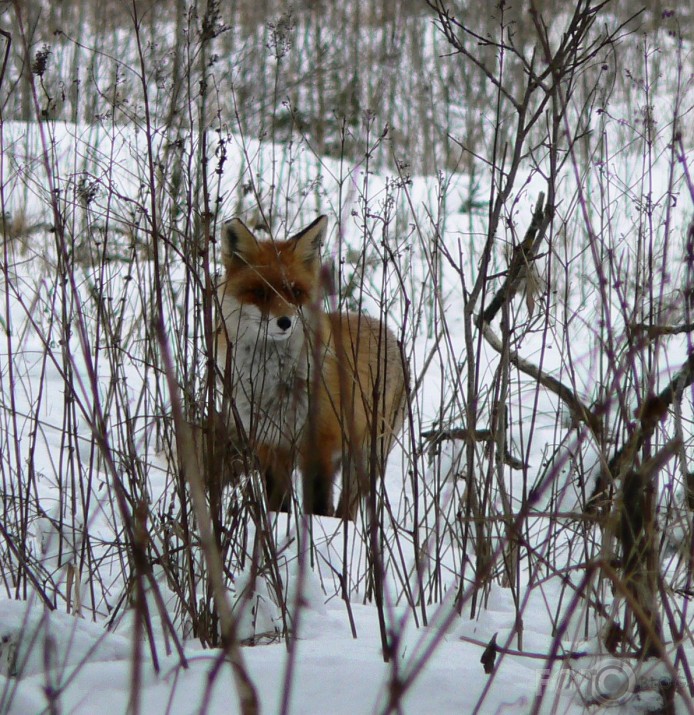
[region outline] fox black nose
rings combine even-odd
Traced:
[[[286,331],[291,327],[291,321],[289,317],[285,316],[280,316],[276,321],[278,326],[281,330]]]

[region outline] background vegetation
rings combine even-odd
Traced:
[[[501,2],[486,14],[467,2],[298,3],[290,9],[280,2],[46,2],[7,3],[1,18],[7,57],[1,83],[0,170],[3,231],[0,451],[0,570],[4,592],[15,599],[37,595],[49,606],[115,624],[129,611],[155,660],[154,613],[178,649],[187,637],[222,647],[234,663],[243,707],[252,712],[255,691],[244,669],[240,643],[293,638],[302,590],[315,578],[325,598],[361,599],[379,608],[384,659],[397,663],[399,626],[394,606],[434,634],[401,672],[394,663],[389,711],[393,712],[455,617],[476,618],[495,588],[511,593],[516,619],[507,643],[490,646],[493,657],[523,646],[524,618],[529,601],[550,588],[548,667],[561,668],[560,647],[592,638],[604,651],[634,663],[659,661],[669,676],[654,686],[662,712],[673,712],[678,698],[690,708],[692,507],[692,265],[694,260],[692,8],[628,2]],[[264,509],[261,485],[205,496],[203,480],[223,462],[212,441],[199,463],[191,445],[197,431],[214,436],[218,395],[214,348],[219,221],[235,214],[282,237],[323,211],[335,227],[325,250],[340,287],[326,302],[383,315],[398,333],[411,373],[407,423],[370,517],[350,526],[325,520],[276,519]]]

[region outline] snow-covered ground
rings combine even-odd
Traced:
[[[663,666],[644,667],[638,676],[624,660],[591,657],[598,644],[583,643],[579,654],[557,672],[546,670],[544,657],[551,649],[552,639],[540,626],[547,621],[543,600],[558,597],[549,588],[526,609],[523,652],[519,653],[515,640],[508,644],[512,652],[501,659],[493,676],[485,674],[479,658],[491,636],[497,633],[497,644],[504,646],[514,622],[513,603],[498,588],[478,620],[456,617],[442,635],[440,628],[404,628],[398,645],[396,669],[383,662],[375,607],[352,604],[357,637],[353,639],[343,604],[334,600],[326,605],[316,598],[303,610],[301,631],[295,645],[293,673],[287,696],[287,665],[290,657],[285,644],[277,642],[243,648],[243,658],[256,689],[263,713],[279,713],[288,695],[289,713],[384,713],[390,690],[399,688],[394,673],[404,679],[434,638],[437,642],[403,700],[402,713],[528,713],[540,692],[545,695],[540,712],[583,713],[586,700],[605,707],[605,712],[647,712],[654,693],[635,693],[636,684],[669,677]],[[50,712],[50,702],[59,712],[80,714],[129,712],[134,679],[133,642],[126,626],[110,633],[100,624],[43,608],[40,604],[3,600],[0,615],[1,712],[21,714]],[[139,671],[138,702],[142,713],[240,713],[231,667],[226,662],[220,669],[217,650],[203,650],[192,641],[185,648],[185,664],[177,654],[168,653],[163,638],[156,641],[158,672],[153,667],[146,643]]]
[[[457,514],[465,494],[463,442],[449,441],[430,457],[419,435],[432,426],[459,428],[466,357],[462,295],[476,277],[487,217],[463,211],[473,181],[468,176],[409,177],[372,174],[364,163],[349,165],[313,156],[307,146],[276,147],[230,134],[223,136],[225,155],[214,191],[222,218],[234,213],[253,218],[255,199],[274,206],[277,233],[293,232],[320,212],[328,213],[333,231],[324,250],[365,310],[384,315],[402,341],[417,388],[412,405],[413,431],[404,433],[389,462],[385,487],[393,514],[384,527],[384,625],[366,585],[368,539],[360,522],[345,535],[337,519],[313,519],[311,560],[301,578],[302,521],[273,516],[272,530],[293,633],[292,648],[282,636],[283,613],[267,580],[235,553],[229,565],[229,596],[234,605],[243,659],[265,713],[327,714],[388,713],[391,695],[400,703],[396,712],[426,714],[563,712],[646,712],[658,700],[651,685],[671,678],[674,647],[663,662],[641,666],[605,654],[602,619],[576,595],[588,560],[599,555],[599,536],[576,528],[570,514],[579,504],[578,472],[589,487],[603,456],[594,442],[570,428],[556,398],[524,377],[510,387],[509,445],[513,456],[527,463],[525,472],[504,471],[504,487],[516,509],[529,488],[545,484],[537,512],[523,522],[534,556],[520,561],[515,592],[495,576],[473,610],[473,539],[463,549]],[[241,709],[230,665],[192,636],[191,622],[159,563],[152,567],[163,609],[184,646],[179,654],[150,587],[147,597],[152,631],[148,639],[126,605],[133,597],[113,480],[122,478],[148,506],[153,547],[164,553],[176,541],[174,469],[158,435],[170,409],[168,388],[152,368],[147,318],[152,305],[153,263],[145,244],[149,214],[145,133],[120,126],[44,125],[46,145],[34,124],[6,123],[2,129],[5,222],[21,217],[13,243],[7,242],[0,285],[1,450],[4,510],[0,617],[0,713],[236,713]],[[567,260],[567,269],[554,273],[542,262],[548,295],[565,296],[534,307],[519,297],[514,309],[526,325],[543,310],[552,315],[540,327],[520,334],[514,348],[572,386],[587,403],[599,398],[596,382],[605,370],[595,267],[576,234],[585,229],[576,186],[567,178],[561,188],[553,260]],[[620,257],[609,298],[616,316],[623,315],[622,281],[633,291],[635,246],[643,168],[618,151],[585,179],[588,216],[602,219],[599,188],[630,187],[609,205],[608,249]],[[681,321],[686,273],[684,239],[692,204],[678,167],[672,211],[667,210],[669,158],[664,150],[647,170],[655,213],[653,254],[672,256],[668,269],[652,277],[652,292],[662,291],[660,322]],[[174,239],[189,217],[181,214],[167,226],[164,310],[180,380],[203,361],[189,356],[200,337],[182,316],[198,307],[188,294],[190,273],[201,266]],[[544,182],[529,169],[509,203],[507,243],[522,236]],[[64,255],[55,249],[50,190],[40,158],[47,151],[68,235],[76,238]],[[662,388],[691,350],[686,338],[674,335],[653,370]],[[479,385],[493,385],[500,359],[484,342],[479,343]],[[481,658],[492,638],[500,649],[491,675],[485,672]],[[503,489],[495,488],[490,507],[493,518],[505,514]],[[542,512],[543,505],[565,515],[572,526],[564,530]],[[159,209],[172,214],[164,163]],[[493,401],[481,389],[480,426],[490,419]],[[154,153],[172,162],[165,135],[154,136]],[[490,273],[505,271],[510,251],[495,252]],[[434,223],[449,255],[434,254]],[[501,549],[504,530],[493,526],[489,543]],[[666,520],[674,544],[687,529]],[[673,584],[685,589],[686,577],[672,564]],[[384,662],[381,628],[391,643],[390,663]],[[683,401],[684,423],[691,425],[690,395]],[[342,600],[340,574],[346,576],[350,603]],[[110,441],[105,450],[99,425],[103,417]],[[22,559],[41,582],[26,581]],[[211,166],[220,145],[210,133]],[[687,623],[686,595],[675,600]],[[588,595],[603,598],[610,586],[603,584]],[[682,654],[694,658],[691,641],[684,642]],[[682,489],[673,476],[663,491]],[[460,613],[454,605],[458,592],[465,592]],[[421,493],[412,490],[416,463]],[[112,463],[97,456],[103,452],[118,456]],[[663,562],[675,563],[670,544]],[[61,264],[72,260],[69,281]],[[679,166],[691,166],[691,148]],[[116,339],[104,328],[119,324]],[[592,191],[597,176],[607,182]],[[681,712],[694,709],[681,699]]]

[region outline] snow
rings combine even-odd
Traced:
[[[122,553],[112,546],[125,538],[112,487],[116,476],[125,479],[130,452],[119,452],[124,462],[108,465],[94,458],[96,417],[117,383],[133,413],[113,416],[109,426],[115,436],[125,422],[139,438],[132,447],[146,476],[142,497],[156,514],[166,514],[172,500],[171,468],[152,435],[170,400],[166,389],[150,404],[151,368],[141,350],[149,302],[151,260],[123,261],[119,251],[132,249],[125,238],[99,272],[84,259],[65,300],[73,302],[74,333],[65,346],[57,274],[46,185],[31,167],[41,152],[40,134],[34,124],[5,123],[3,140],[11,176],[4,191],[9,213],[25,210],[36,230],[14,247],[0,282],[12,346],[0,347],[0,371],[5,382],[11,360],[16,382],[15,407],[8,407],[9,389],[2,391],[5,426],[15,419],[16,431],[0,444],[9,474],[21,472],[32,448],[34,508],[24,538],[27,558],[46,581],[18,593],[6,573],[0,609],[0,715],[39,713],[235,713],[241,710],[231,667],[217,648],[202,648],[161,566],[152,569],[166,612],[183,644],[185,661],[177,652],[150,588],[146,601],[152,620],[152,642],[137,625],[132,610],[115,607],[119,599],[133,599],[133,584],[123,582]],[[229,584],[243,660],[265,713],[346,714],[388,712],[389,696],[408,683],[398,713],[529,713],[544,690],[539,712],[583,713],[587,704],[601,712],[643,712],[657,704],[655,694],[638,688],[672,677],[665,664],[646,664],[641,671],[605,654],[599,636],[604,623],[581,607],[565,610],[583,576],[584,554],[572,561],[571,533],[554,534],[547,518],[530,516],[525,527],[537,557],[532,575],[522,563],[517,597],[495,579],[473,615],[469,598],[457,614],[452,601],[459,586],[471,590],[470,554],[462,553],[455,515],[464,493],[465,450],[462,441],[450,440],[430,454],[416,455],[405,434],[389,461],[385,487],[398,523],[384,530],[387,546],[383,613],[393,652],[385,663],[377,606],[365,597],[367,538],[358,522],[344,536],[342,523],[325,517],[312,519],[312,568],[295,521],[273,515],[272,531],[288,608],[291,643],[281,635],[286,622],[268,578],[235,561]],[[217,194],[226,211],[239,189],[238,177],[255,173],[245,164],[251,156],[261,196],[272,193],[260,170],[282,160],[277,232],[292,232],[322,209],[343,220],[340,236],[335,227],[325,253],[364,289],[362,306],[375,314],[385,304],[388,323],[398,332],[405,310],[399,278],[423,323],[406,338],[412,374],[423,379],[417,398],[415,435],[442,417],[441,403],[455,400],[466,349],[461,331],[461,282],[472,283],[477,270],[475,236],[484,234],[484,219],[459,212],[471,180],[467,176],[413,177],[410,185],[355,164],[343,188],[335,179],[345,173],[338,161],[317,158],[301,145],[286,150],[229,133],[225,138],[228,156]],[[89,213],[96,233],[109,222],[126,228],[140,194],[145,138],[142,132],[115,125],[109,129],[55,122],[50,126],[52,151],[64,196],[74,196],[82,176],[99,188]],[[531,465],[527,486],[547,485],[538,505],[570,513],[580,502],[575,476],[580,471],[588,490],[602,462],[597,444],[572,432],[557,439],[557,400],[532,383],[519,384],[509,443],[513,454]],[[569,335],[530,333],[516,347],[528,360],[542,354],[544,370],[560,375],[565,366],[565,338],[572,346],[577,392],[590,403],[604,358],[592,343],[599,315],[581,293],[593,279],[583,262],[567,274],[573,306]],[[100,316],[89,297],[98,279],[127,326],[128,345],[113,363],[93,347]],[[432,292],[429,245],[412,245],[413,223],[429,228],[439,218],[450,254],[460,260],[463,276],[446,266]],[[193,341],[178,328],[186,264],[172,251],[166,310],[170,340]],[[513,215],[519,231],[527,222],[543,182],[536,173],[521,178]],[[382,240],[400,260],[389,274],[377,261],[365,269],[349,264],[350,249],[358,254],[366,238],[376,253]],[[66,370],[75,374],[74,425],[77,458],[65,445]],[[417,458],[424,475],[420,522],[411,522],[414,502],[407,461]],[[674,339],[658,375],[663,384],[678,369],[689,345]],[[620,207],[614,246],[629,255],[630,203]],[[99,575],[77,572],[86,527],[92,540]],[[689,510],[676,522],[662,521],[674,546],[687,547]],[[76,458],[88,466],[90,484],[81,491],[63,478]],[[498,356],[481,345],[480,384],[491,384]],[[487,676],[479,659],[493,636],[500,650],[493,673]],[[683,191],[672,217],[682,236],[689,209]],[[662,162],[651,170],[662,199],[668,180]],[[83,213],[66,198],[66,210],[78,236]],[[609,170],[634,184],[622,161],[621,152]],[[443,184],[449,207],[438,217],[433,212]],[[405,581],[420,601],[412,610],[401,587]],[[683,285],[684,266],[674,266],[670,285]],[[340,574],[347,578],[351,603],[341,600]],[[554,650],[564,658],[547,671],[547,656]],[[556,571],[546,554],[552,549],[562,554]],[[501,525],[490,540],[496,549],[503,545]],[[516,500],[520,485],[509,477],[510,498]],[[150,537],[163,552],[166,540],[159,532]],[[527,421],[538,418],[529,443]],[[500,253],[495,270],[504,271],[505,259]],[[253,212],[251,198],[240,209]],[[288,200],[300,195],[300,207]]]
[[[2,619],[2,662],[14,651],[16,679],[4,687],[3,712],[21,714],[40,711],[46,705],[45,690],[48,685],[58,692],[62,711],[77,714],[104,712],[125,712],[129,703],[132,674],[132,642],[127,638],[104,630],[102,626],[61,613],[45,611],[39,606],[4,601]],[[353,605],[359,638],[352,639],[342,606],[335,604],[320,613],[309,610],[302,615],[304,634],[296,640],[295,668],[291,698],[291,712],[347,714],[377,712],[385,705],[391,668],[383,662],[374,609],[368,606]],[[218,652],[187,648],[188,667],[183,667],[176,656],[161,657],[159,675],[147,660],[142,664],[140,699],[141,712],[197,713],[205,693],[210,696],[208,713],[239,713],[229,664],[222,665],[208,693],[209,676],[216,669]],[[444,638],[404,700],[404,713],[454,713],[471,712],[486,682],[479,663],[479,650],[453,636]],[[243,655],[250,675],[257,688],[263,712],[280,712],[288,653],[283,643],[244,648]],[[540,662],[528,664],[521,659],[507,658],[504,680],[514,689],[495,688],[488,700],[489,711],[524,712],[531,697]],[[401,668],[406,671],[409,651],[414,651],[425,634],[414,631],[401,643]],[[44,662],[44,652],[51,653],[51,662]]]

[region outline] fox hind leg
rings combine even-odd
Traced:
[[[367,470],[367,464],[362,451],[358,451],[350,451],[346,453],[342,463],[342,488],[336,512],[336,516],[343,519],[354,520],[356,516],[361,498],[368,493],[368,486],[362,484],[358,476]]]
[[[330,516],[334,515],[333,498],[333,481],[337,466],[335,458],[324,451],[320,453],[313,453],[305,454],[302,463],[304,509],[306,513],[324,516]]]

